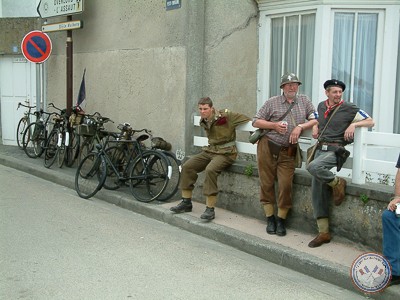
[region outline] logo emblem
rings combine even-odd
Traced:
[[[368,293],[374,293],[382,291],[389,284],[391,276],[391,267],[389,261],[381,255],[373,252],[369,252],[361,255],[356,258],[353,262],[351,268],[350,273],[353,283],[357,288],[363,292]]]
[[[177,149],[175,154],[177,159],[181,161],[185,158],[185,151],[184,151],[181,149]]]

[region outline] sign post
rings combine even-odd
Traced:
[[[68,116],[71,114],[72,106],[73,75],[73,52],[72,29],[77,29],[82,27],[81,21],[73,21],[71,15],[75,14],[82,13],[84,8],[83,6],[84,0],[70,0],[66,1],[56,0],[40,0],[37,9],[37,11],[41,18],[46,18],[60,16],[67,16],[67,22],[55,24],[43,25],[42,30],[47,32],[65,30],[67,31],[66,50],[66,112]]]

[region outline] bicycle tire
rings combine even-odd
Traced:
[[[82,144],[80,146],[78,160],[78,164],[90,153],[92,152],[93,148],[93,144],[91,138],[85,137],[83,140]]]
[[[67,148],[66,158],[65,163],[67,167],[72,167],[75,163],[77,160],[79,155],[80,139],[80,135],[76,134],[75,130],[71,128],[69,138],[69,144]]]
[[[78,194],[82,198],[87,199],[94,196],[102,187],[106,178],[106,163],[105,158],[94,152],[87,155],[81,162],[78,167],[75,176],[75,188]]]
[[[123,172],[126,170],[126,163],[127,163],[124,151],[119,147],[117,146],[111,146],[106,149],[105,152],[108,157],[111,161],[111,162],[118,171]],[[114,170],[111,166],[107,165],[107,176],[103,186],[106,189],[111,190],[115,190],[119,188],[124,182],[119,181],[118,174],[116,174]]]
[[[164,190],[168,182],[168,171],[170,164],[168,159],[157,151],[151,150],[144,151],[141,155],[136,158],[132,166],[129,180],[131,192],[135,199],[142,202],[150,202],[156,199]]]
[[[24,117],[20,119],[17,126],[17,132],[16,134],[17,144],[20,149],[23,149],[23,136],[27,126],[29,125],[28,123],[28,119],[25,117]]]
[[[29,124],[26,130],[25,130],[23,139],[24,143],[23,148],[28,157],[32,158],[36,158],[41,156],[43,154],[44,150],[45,132],[45,128],[44,124],[39,122]]]
[[[58,130],[53,130],[50,134],[45,148],[44,157],[44,165],[46,168],[50,168],[54,163],[58,155],[58,153],[59,149],[57,145],[58,141]]]
[[[175,155],[171,152],[165,151],[161,151],[167,158],[169,161],[172,169],[170,173],[168,182],[165,189],[164,190],[157,198],[157,200],[164,201],[166,201],[170,199],[177,193],[179,185],[181,173],[181,161],[176,158]]]

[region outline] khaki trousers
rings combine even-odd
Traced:
[[[275,194],[275,180],[277,180],[278,198],[278,208],[290,209],[292,206],[292,187],[295,168],[293,156],[288,156],[287,151],[280,151],[277,161],[271,154],[268,144],[268,137],[263,137],[258,143],[257,150],[258,168],[260,183],[260,201],[263,205],[268,204],[276,205]]]
[[[183,164],[182,168],[180,184],[180,190],[193,190],[198,177],[198,173],[205,171],[205,178],[203,188],[203,194],[206,196],[210,196],[217,195],[218,193],[217,179],[221,172],[228,167],[233,164],[236,154],[230,155],[216,154],[203,151],[198,154],[193,156],[187,161]]]

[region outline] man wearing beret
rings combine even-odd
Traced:
[[[266,230],[268,234],[275,234],[279,236],[286,236],[285,222],[289,211],[292,206],[292,187],[295,168],[295,158],[298,140],[303,130],[310,129],[317,123],[316,119],[317,117],[315,109],[308,96],[302,94],[298,94],[299,87],[302,83],[294,73],[286,73],[281,78],[280,88],[282,89],[282,95],[273,96],[267,100],[253,118],[253,126],[264,130],[264,136],[258,141],[257,150],[257,156],[260,185],[260,201],[263,207],[267,222]],[[276,202],[275,185],[275,181],[277,181],[278,196]],[[275,218],[275,211],[277,205],[277,215]]]
[[[211,220],[215,218],[215,213],[214,208],[217,201],[218,188],[217,183],[217,179],[221,171],[232,165],[237,157],[236,141],[236,127],[251,120],[250,118],[242,114],[233,112],[227,109],[223,110],[216,110],[213,106],[213,101],[208,97],[198,100],[198,107],[201,118],[200,125],[205,131],[208,138],[209,145],[203,148],[202,152],[193,156],[183,164],[181,175],[180,186],[182,193],[182,201],[177,205],[170,208],[171,212],[178,213],[188,212],[192,211],[192,192],[199,173],[205,170],[205,178],[203,188],[203,193],[206,197],[206,210],[199,218],[206,220]]]
[[[318,125],[314,126],[312,134],[314,139],[318,139],[318,144],[314,160],[308,165],[307,169],[312,176],[312,203],[315,217],[317,221],[319,233],[308,245],[310,248],[318,247],[325,243],[329,243],[331,239],[329,228],[329,204],[332,198],[336,206],[340,205],[345,197],[346,180],[337,176],[330,170],[335,167],[339,170],[349,154],[344,147],[353,142],[355,129],[357,127],[374,127],[374,120],[365,112],[352,103],[346,102],[341,98],[346,86],[341,80],[332,79],[327,81],[323,84],[327,98],[325,101],[320,102],[317,109],[318,113]]]

